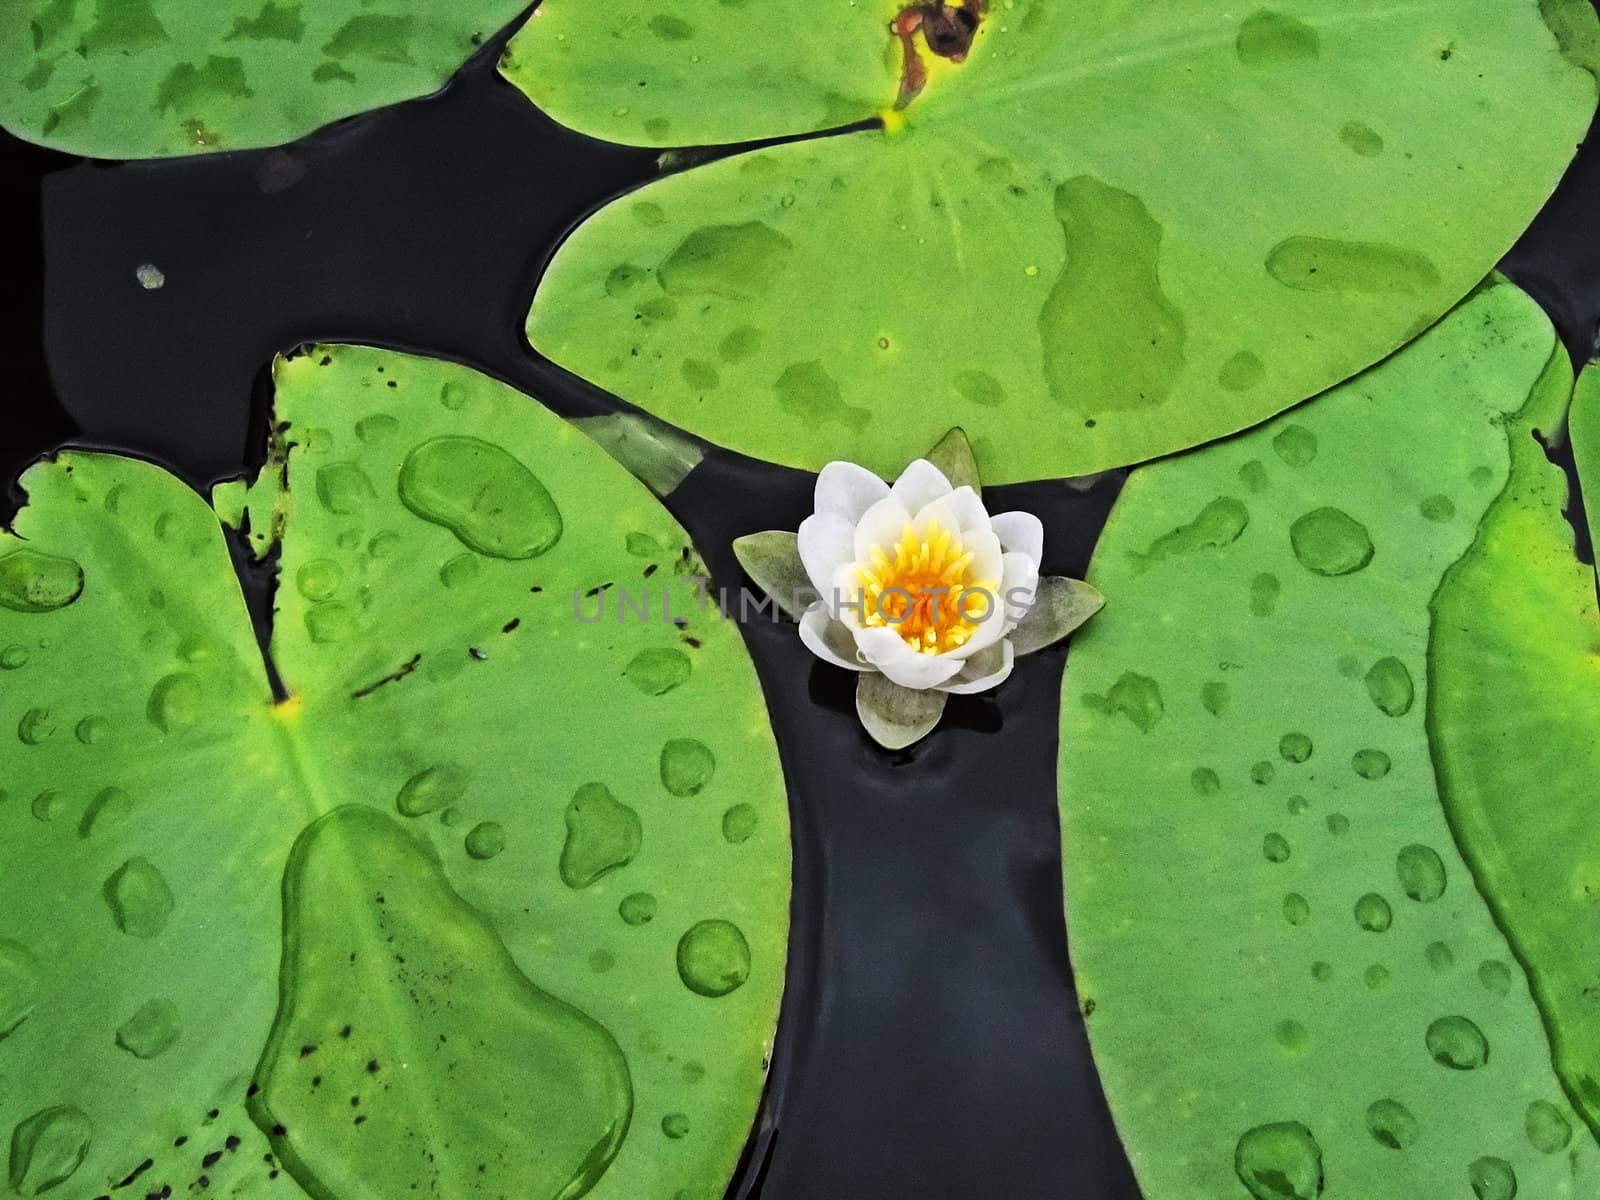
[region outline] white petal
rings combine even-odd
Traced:
[[[1003,640],[983,653],[969,660],[960,672],[950,680],[938,686],[940,690],[954,694],[974,694],[990,690],[1006,680],[1012,671],[1015,660],[1014,650],[1009,640]]]
[[[977,594],[972,595],[964,606],[964,612],[977,622],[977,629],[969,640],[959,648],[947,652],[944,657],[965,659],[997,642],[1011,630],[1032,602],[1037,586],[1037,567],[1024,554],[1007,554],[1002,556],[998,571],[999,583],[995,594],[984,594],[993,606],[985,613],[982,601]],[[1013,591],[1022,592],[1015,600],[1007,599]]]
[[[844,461],[835,461],[826,465],[818,476],[814,496],[814,506],[817,513],[833,513],[855,524],[872,505],[890,494],[889,484],[857,464]]]
[[[941,528],[959,534],[983,532],[988,530],[988,517],[976,495],[968,488],[960,488],[925,505],[913,516],[913,524],[920,532],[925,530],[930,520],[937,522]]]
[[[858,672],[868,669],[856,659],[856,644],[851,632],[846,626],[829,616],[825,609],[818,607],[810,610],[803,615],[799,623],[799,636],[803,644],[819,658],[834,665]]]
[[[1025,554],[1012,552],[1004,555],[1004,567],[1001,586],[1001,598],[1006,611],[1006,631],[1010,631],[1032,606],[1036,597],[1039,580],[1037,562]]]
[[[840,565],[851,560],[853,553],[853,525],[841,516],[829,513],[817,513],[803,520],[798,530],[797,549],[802,563],[813,586],[825,594]]]
[[[823,592],[823,598],[827,611],[836,619],[853,629],[861,627],[866,614],[862,609],[869,601],[857,577],[855,562],[851,561],[841,565]]]
[[[910,515],[899,499],[891,495],[875,503],[865,512],[855,528],[853,554],[857,561],[870,562],[872,547],[881,547],[887,552],[900,540],[905,526],[910,523]]]
[[[913,651],[894,630],[884,627],[853,630],[857,644],[870,663],[896,684],[915,690],[931,688],[955,675],[963,664],[947,655],[928,655]]]
[[[890,491],[909,512],[916,513],[930,502],[953,491],[951,483],[939,469],[925,459],[918,459],[911,463],[894,483]]]
[[[974,560],[967,569],[967,578],[996,584],[1000,581],[1003,570],[1003,551],[1000,541],[994,533],[984,530],[974,530],[963,536],[965,549],[974,553]]]
[[[995,515],[992,520],[993,531],[998,537],[1003,550],[1008,553],[1016,552],[1029,556],[1037,566],[1042,560],[1043,544],[1043,527],[1039,519],[1031,513],[1016,511]]]

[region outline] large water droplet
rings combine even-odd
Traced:
[[[738,844],[748,840],[754,833],[759,822],[758,811],[749,803],[741,803],[732,806],[725,811],[721,822],[723,837],[731,844]]]
[[[702,921],[691,927],[680,939],[677,951],[677,963],[679,974],[685,986],[698,995],[714,998],[729,994],[747,982],[751,967],[750,949],[742,931],[730,921],[714,919]]]
[[[1426,1032],[1425,1043],[1430,1056],[1441,1065],[1454,1070],[1466,1071],[1480,1068],[1488,1061],[1489,1051],[1487,1040],[1479,1027],[1465,1016],[1452,1015],[1440,1018],[1431,1023]]]
[[[1310,919],[1310,908],[1309,903],[1305,897],[1298,893],[1290,893],[1285,896],[1282,907],[1285,918],[1292,926],[1303,926]]]
[[[713,752],[703,743],[695,738],[670,739],[664,746],[660,758],[660,778],[666,790],[674,796],[684,797],[696,795],[710,780],[715,770],[715,758]]]
[[[442,564],[439,570],[440,581],[448,588],[455,589],[469,586],[477,577],[480,570],[480,559],[471,552],[465,552],[452,557]]]
[[[522,973],[488,919],[452,889],[436,856],[402,824],[369,805],[337,808],[301,833],[289,857],[283,888],[286,934],[279,1009],[258,1069],[250,1116],[271,1137],[276,1156],[307,1195],[350,1197],[582,1197],[589,1193],[615,1157],[628,1130],[634,1102],[628,1065],[612,1034],[582,1011],[542,990]],[[417,1097],[426,1099],[426,1122],[417,1123]]]
[[[1390,655],[1375,662],[1365,675],[1365,682],[1369,695],[1376,706],[1388,716],[1397,717],[1405,715],[1411,708],[1414,701],[1415,690],[1412,678],[1404,663]]]
[[[1396,866],[1398,880],[1404,893],[1413,900],[1426,903],[1439,899],[1445,893],[1447,882],[1445,865],[1439,855],[1429,847],[1418,844],[1405,846],[1398,854]]]
[[[4,1038],[17,1028],[33,1011],[37,999],[39,983],[38,964],[31,952],[19,943],[0,938],[0,1040]]]
[[[1291,855],[1290,845],[1282,835],[1277,833],[1268,833],[1263,840],[1263,854],[1267,861],[1275,863],[1282,863],[1287,861]]]
[[[692,663],[688,656],[675,648],[653,648],[639,651],[627,664],[624,674],[635,687],[645,695],[654,696],[665,694],[687,681],[692,671]]]
[[[619,914],[625,923],[631,926],[639,926],[650,923],[656,914],[658,905],[656,899],[651,893],[637,892],[624,897],[619,906]]]
[[[1191,772],[1190,781],[1192,789],[1195,793],[1201,796],[1208,796],[1215,795],[1221,788],[1221,780],[1215,771],[1206,767],[1197,767]]]
[[[1542,1154],[1556,1154],[1567,1148],[1571,1141],[1573,1131],[1571,1123],[1561,1109],[1544,1100],[1536,1100],[1528,1105],[1525,1116],[1525,1132],[1530,1145]]]
[[[1493,959],[1482,961],[1477,972],[1480,983],[1485,989],[1499,996],[1508,995],[1514,980],[1510,968],[1504,963]]]
[[[464,768],[452,763],[445,763],[423,769],[411,776],[401,788],[396,797],[396,808],[403,816],[416,817],[442,809],[460,800],[467,788],[468,774]]]
[[[606,874],[630,862],[637,854],[642,843],[642,824],[636,811],[615,799],[603,783],[591,782],[580,787],[565,810],[567,836],[561,853],[559,869],[562,880],[568,887],[576,889],[587,887]]]
[[[335,462],[319,468],[316,477],[316,492],[324,508],[330,513],[348,516],[361,514],[376,498],[376,491],[370,479],[361,467],[353,462]]]
[[[76,1172],[86,1156],[93,1134],[93,1126],[86,1114],[75,1106],[61,1105],[41,1110],[20,1122],[12,1132],[8,1182],[14,1191],[24,1196],[37,1196],[65,1182]]]
[[[1123,715],[1143,733],[1149,733],[1164,714],[1164,703],[1158,681],[1150,677],[1127,670],[1111,686],[1103,696],[1093,693],[1084,695],[1082,702],[1087,708],[1110,715]]]
[[[786,265],[794,247],[789,239],[761,221],[701,227],[689,233],[661,264],[656,275],[664,292],[678,296],[712,295],[731,300],[748,300],[764,292]]]
[[[11,644],[0,650],[0,670],[17,670],[27,664],[31,654],[25,646],[18,644]]]
[[[144,857],[135,856],[127,861],[108,878],[103,886],[103,893],[117,927],[125,933],[143,939],[153,938],[161,932],[174,908],[173,895],[162,873]]]
[[[378,413],[358,421],[354,427],[358,439],[367,444],[379,444],[391,437],[398,430],[399,422],[394,416],[384,413]]]
[[[1469,1183],[1477,1200],[1515,1200],[1518,1190],[1517,1178],[1511,1165],[1503,1159],[1491,1156],[1484,1156],[1474,1161],[1470,1166],[1468,1172]]]
[[[56,725],[52,710],[45,707],[34,707],[25,711],[18,724],[17,731],[19,740],[26,745],[35,746],[42,744],[55,733]]]
[[[179,733],[192,727],[199,721],[202,714],[202,690],[198,678],[191,674],[179,672],[165,676],[154,685],[147,704],[146,713],[150,722],[165,733]]]
[[[1281,583],[1277,576],[1268,572],[1262,572],[1254,576],[1251,582],[1249,603],[1252,614],[1258,617],[1268,617],[1274,613],[1281,590]]]
[[[562,519],[555,502],[537,476],[504,449],[479,439],[460,436],[434,437],[409,452],[398,479],[399,496],[405,506],[422,519],[449,529],[466,547],[491,557],[519,560],[535,557],[549,549],[562,534]]]
[[[1374,547],[1365,526],[1340,509],[1328,505],[1306,513],[1294,522],[1290,530],[1291,544],[1296,557],[1303,567],[1318,575],[1331,577],[1349,574],[1365,568],[1374,556]]]
[[[1436,288],[1440,281],[1438,270],[1428,257],[1405,247],[1386,243],[1346,241],[1312,236],[1292,236],[1276,244],[1266,257],[1266,270],[1277,282],[1289,288],[1304,292],[1394,296],[1410,295]]]
[[[335,560],[324,557],[305,562],[296,573],[296,585],[303,598],[313,602],[328,600],[338,591],[343,579],[343,567]]]
[[[91,745],[104,739],[110,728],[110,722],[102,717],[91,715],[81,719],[74,728],[74,735],[81,744]]]
[[[687,1136],[690,1130],[690,1121],[686,1114],[680,1113],[670,1113],[663,1117],[661,1124],[662,1131],[668,1139],[679,1140]]]
[[[1360,928],[1369,932],[1385,932],[1392,926],[1392,908],[1384,897],[1376,893],[1367,893],[1359,898],[1354,909],[1355,918]]]
[[[1281,757],[1292,763],[1302,763],[1310,759],[1313,749],[1313,744],[1309,736],[1298,732],[1291,732],[1281,736],[1279,743],[1279,752]]]
[[[1455,515],[1455,506],[1450,497],[1442,494],[1433,494],[1423,499],[1419,505],[1419,510],[1425,519],[1438,523],[1446,522]]]
[[[497,822],[487,821],[475,826],[466,836],[464,844],[469,857],[479,860],[489,860],[500,854],[506,846],[506,836],[503,826]]]
[[[1257,385],[1265,375],[1265,364],[1257,355],[1249,350],[1237,352],[1225,361],[1218,373],[1218,383],[1226,390],[1236,392],[1247,390]]]
[[[40,613],[63,608],[78,599],[84,589],[84,576],[81,566],[72,559],[48,554],[29,547],[23,547],[0,557],[0,606],[19,612]]]
[[[1368,1130],[1379,1143],[1394,1149],[1405,1149],[1415,1142],[1418,1132],[1418,1123],[1412,1113],[1400,1102],[1390,1099],[1382,1099],[1371,1104],[1366,1111],[1366,1122]]]
[[[54,789],[46,789],[36,795],[30,807],[31,814],[37,820],[44,822],[49,822],[53,820],[58,810],[65,806],[65,801],[59,792]]]
[[[1389,756],[1383,751],[1371,748],[1358,750],[1352,757],[1352,767],[1357,774],[1366,780],[1377,780],[1387,775],[1392,765]]]
[[[87,839],[126,820],[133,810],[132,797],[120,787],[110,786],[103,789],[92,799],[79,823],[78,836],[82,839]]]
[[[176,1005],[163,997],[146,1001],[117,1031],[115,1040],[118,1045],[139,1059],[152,1059],[162,1054],[177,1041],[181,1031],[181,1023]]]
[[[1279,1122],[1256,1126],[1242,1135],[1237,1143],[1235,1155],[1235,1172],[1255,1200],[1315,1200],[1323,1188],[1322,1152],[1310,1130],[1298,1122]]]
[[[1277,433],[1272,440],[1273,449],[1281,460],[1291,467],[1304,467],[1313,462],[1317,454],[1318,444],[1315,434],[1301,425],[1289,424]]]
[[[1249,521],[1248,509],[1239,500],[1224,496],[1209,502],[1192,521],[1163,535],[1150,545],[1143,557],[1144,562],[1156,562],[1200,550],[1221,548],[1231,544],[1241,536]]]

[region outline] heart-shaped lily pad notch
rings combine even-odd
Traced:
[[[1497,917],[1524,964],[1550,1032],[1557,1066],[1574,1105],[1600,1137],[1600,934],[1595,915],[1600,893],[1600,828],[1595,819],[1596,778],[1600,776],[1600,624],[1593,569],[1574,558],[1572,529],[1566,522],[1567,481],[1535,438],[1558,436],[1563,424],[1566,395],[1553,393],[1510,424],[1511,483],[1493,503],[1467,556],[1453,567],[1435,600],[1431,647],[1432,698],[1428,724],[1444,802],[1456,834]],[[1592,365],[1581,375],[1572,407],[1571,432],[1592,530],[1600,518],[1600,372]],[[1542,1122],[1549,1144],[1566,1143],[1565,1124]]]
[[[516,16],[523,6],[510,0],[490,0],[469,6],[340,0],[314,4],[299,0],[19,0],[0,9],[0,124],[20,137],[74,153],[106,158],[144,158],[259,147],[288,142],[338,118],[430,93],[444,84],[483,40]]]
[[[1253,424],[1373,363],[1428,325],[1479,281],[1545,201],[1593,115],[1600,29],[1586,0],[1456,0],[1422,8],[1307,0],[1255,9],[1218,0],[1136,6],[1114,0],[1021,0],[944,6],[873,0],[828,12],[717,0],[547,0],[512,43],[503,69],[555,118],[601,138],[656,145],[720,142],[821,130],[886,113],[887,128],[763,148],[663,179],[600,210],[559,249],[534,298],[527,333],[540,352],[671,423],[755,457],[813,469],[842,457],[888,475],[954,425],[971,433],[985,479],[995,483],[1088,473],[1196,445]]]
[[[1493,880],[1487,902],[1457,847],[1430,761],[1426,716],[1445,702],[1430,668],[1430,604],[1511,476],[1513,414],[1564,404],[1572,375],[1548,322],[1529,298],[1503,282],[1480,291],[1404,352],[1304,407],[1244,436],[1134,472],[1113,513],[1089,574],[1108,606],[1075,642],[1064,684],[1060,773],[1066,900],[1079,995],[1110,1102],[1149,1200],[1186,1200],[1197,1195],[1283,1200],[1590,1195],[1600,1177],[1600,1154],[1568,1103],[1529,978],[1492,913],[1516,883]]]
[[[245,1196],[535,1196],[550,1199],[720,1196],[741,1152],[764,1081],[786,952],[789,850],[782,779],[756,678],[736,629],[700,607],[695,554],[683,530],[603,448],[512,389],[456,365],[354,347],[318,347],[278,363],[272,460],[246,496],[227,491],[230,514],[278,537],[282,555],[270,650],[289,696],[275,703],[215,513],[181,483],[145,462],[73,450],[25,475],[28,503],[0,544],[0,701],[11,747],[0,751],[0,1066],[10,1179],[23,1194],[207,1189]]]

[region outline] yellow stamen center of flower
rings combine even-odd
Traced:
[[[920,533],[909,522],[904,526],[900,540],[888,549],[874,545],[866,563],[857,564],[857,580],[862,593],[862,623],[868,627],[893,628],[913,650],[932,655],[952,650],[964,645],[999,602],[996,581],[972,579],[969,572],[976,554],[963,546],[957,531],[944,529],[932,518]]]

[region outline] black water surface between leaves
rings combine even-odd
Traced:
[[[256,466],[264,453],[271,356],[307,341],[358,341],[455,359],[509,381],[566,416],[616,412],[626,406],[535,356],[520,330],[539,272],[565,233],[598,205],[660,174],[654,153],[598,144],[554,125],[493,73],[502,35],[437,96],[341,122],[282,149],[147,163],[88,163],[0,138],[0,191],[23,216],[9,261],[17,309],[0,331],[0,394],[8,405],[0,439],[1,517],[23,499],[12,481],[24,463],[67,442],[148,456],[200,487]],[[941,729],[910,751],[888,755],[866,740],[853,711],[853,678],[811,659],[789,625],[758,618],[744,629],[764,685],[788,780],[795,850],[790,970],[768,1096],[729,1200],[953,1200],[998,1195],[1028,1200],[1137,1200],[1138,1191],[1100,1090],[1073,990],[1063,924],[1055,775],[1062,648],[1029,658],[996,694],[954,698]],[[1588,149],[1503,268],[1547,306],[1576,362],[1589,357],[1600,318],[1600,244],[1586,235],[1600,196],[1600,150]],[[724,588],[742,584],[729,541],[762,528],[794,528],[809,511],[812,476],[714,450],[669,500]],[[1035,511],[1047,526],[1045,571],[1081,576],[1123,477],[1116,472],[1084,490],[1059,482],[992,489],[990,508]],[[271,572],[244,569],[245,585],[260,629],[270,620]],[[134,272],[148,262],[165,274],[163,287],[147,291]]]

